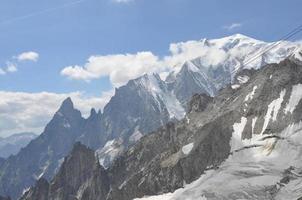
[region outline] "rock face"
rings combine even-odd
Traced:
[[[15,134],[5,138],[0,138],[0,157],[5,158],[9,157],[10,155],[14,155],[19,152],[21,148],[25,147],[30,141],[37,137],[37,135],[33,133],[18,133],[20,134]]]
[[[169,123],[156,131],[144,137],[137,143],[125,152],[106,170],[102,169],[97,170],[108,179],[97,186],[104,192],[98,192],[100,200],[129,200],[154,195],[172,192],[181,187],[186,187],[173,195],[164,195],[159,199],[182,199],[186,198],[196,199],[202,197],[210,199],[286,199],[286,195],[294,196],[298,199],[302,186],[301,172],[302,166],[300,159],[302,149],[301,129],[302,119],[302,66],[290,60],[286,60],[278,64],[269,65],[257,71],[251,72],[248,80],[242,82],[234,89],[230,85],[220,91],[214,98],[203,95],[195,95],[189,105],[190,111],[182,121]],[[75,180],[82,180],[80,172],[71,170]],[[64,172],[64,165],[62,165],[60,176],[65,177],[68,172]],[[67,181],[73,183],[71,188],[82,184],[76,181]],[[67,192],[73,195],[78,192]],[[66,184],[58,188],[66,188]],[[58,200],[65,199],[59,196]],[[200,178],[197,182],[192,182]]]
[[[86,147],[79,143],[76,143],[73,148],[69,156],[66,157],[59,171],[50,184],[43,178],[36,182],[36,186],[32,188],[24,194],[21,199],[32,200],[53,200],[57,199],[72,200],[76,199],[79,200],[90,200],[101,199],[108,193],[109,189],[109,180],[105,171],[99,164],[97,160],[94,155],[94,152]]]
[[[188,106],[188,113],[197,112],[201,112],[205,110],[208,105],[208,104],[212,102],[213,98],[205,94],[197,94],[193,95],[191,100],[189,101]]]
[[[4,197],[0,196],[0,200],[12,200],[8,197]]]
[[[169,92],[165,82],[160,79],[159,75],[155,74],[150,75],[145,75],[137,79],[129,81],[128,85],[123,86],[116,90],[116,94],[104,108],[103,121],[104,126],[109,136],[109,140],[115,139],[120,137],[128,141],[132,134],[136,132],[143,134],[150,132],[169,121],[170,119],[175,118],[180,119],[184,116],[184,111],[182,107],[175,97]],[[168,105],[173,105],[173,107]]]

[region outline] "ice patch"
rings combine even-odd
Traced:
[[[142,136],[143,138],[143,134],[139,131],[139,127],[136,127],[134,132],[133,133],[130,137],[129,139],[131,142],[135,142],[138,141]]]
[[[243,117],[242,117],[240,122],[239,123],[235,123],[233,126],[233,130],[234,130],[232,135],[231,144],[232,151],[242,147],[242,145],[240,144],[242,144],[241,140],[242,136],[242,133],[245,127],[247,122],[247,118]]]
[[[256,122],[258,118],[259,117],[256,117],[252,119],[252,134],[254,134],[254,129]]]
[[[170,119],[171,119],[175,118],[179,120],[183,118],[185,115],[185,110],[182,106],[180,102],[179,102],[174,94],[170,94],[172,95],[167,95],[165,99],[166,106],[169,113]]]
[[[64,122],[63,127],[66,128],[70,128],[71,126],[68,122]]]
[[[232,90],[233,89],[237,89],[240,88],[240,85],[238,84],[234,84],[236,85],[231,85]]]
[[[247,101],[252,100],[254,95],[257,88],[257,86],[254,86],[252,92],[251,92],[246,96],[245,101]]]
[[[291,95],[288,103],[285,109],[285,113],[289,112],[292,113],[295,109],[296,107],[299,103],[302,97],[302,84],[296,84],[298,85],[294,85],[292,89]]]
[[[277,119],[277,115],[281,106],[281,105],[283,101],[284,96],[285,96],[286,91],[285,89],[281,91],[280,94],[279,98],[278,98],[274,100],[268,105],[268,109],[266,115],[264,119],[264,123],[263,128],[261,132],[262,135],[266,129],[272,117],[273,122],[274,121]]]
[[[111,140],[106,143],[104,147],[97,150],[96,149],[96,153],[95,153],[99,160],[99,162],[103,167],[107,168],[108,166],[108,164],[112,163],[113,160],[123,151],[123,147],[120,142],[121,141],[115,140]]]
[[[34,177],[38,180],[43,177],[43,176],[46,172],[50,164],[50,163],[48,160],[42,168],[42,171],[38,176]]]
[[[186,155],[188,155],[192,150],[194,146],[194,143],[190,143],[182,147],[182,152]]]

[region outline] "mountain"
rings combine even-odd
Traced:
[[[108,136],[108,143],[105,144],[106,149],[102,149],[103,145],[98,149],[98,153],[101,163],[107,168],[111,161],[130,145],[133,144],[133,138],[138,138],[154,130],[174,118],[178,120],[182,119],[186,110],[188,109],[187,104],[194,94],[207,94],[214,97],[220,89],[231,83],[242,83],[248,81],[248,75],[236,76],[237,73],[249,69],[259,69],[260,67],[269,63],[279,62],[287,57],[292,56],[299,55],[298,50],[301,49],[301,43],[281,41],[270,43],[257,40],[240,34],[236,34],[225,38],[209,40],[205,39],[201,40],[198,45],[202,50],[199,56],[192,60],[185,61],[184,64],[172,71],[164,81],[156,74],[145,75],[134,80],[129,81],[126,85],[116,90],[115,94],[104,110],[105,130],[101,132],[107,132]]]
[[[161,125],[165,123],[170,117],[167,109],[163,101],[161,94],[164,94],[165,87],[164,82],[160,79],[158,75],[145,75],[137,79],[129,81],[126,85],[116,89],[115,94],[106,106],[105,106],[103,115],[104,117],[104,126],[108,133],[109,139],[110,140],[120,137],[127,139],[135,132],[148,132],[152,130],[155,124]],[[147,112],[148,116],[143,117]],[[150,119],[154,119],[154,121],[150,121]]]
[[[294,54],[300,58],[298,52],[302,44],[298,42],[280,41],[269,43],[261,41],[240,34],[236,34],[231,36],[218,39],[204,39],[194,44],[199,47],[200,55],[193,59],[188,61],[185,61],[183,65],[175,66],[176,69],[170,73],[166,80],[169,84],[171,89],[181,103],[185,107],[189,99],[196,93],[205,93],[211,96],[213,96],[222,88],[234,80],[234,78],[238,72],[244,69],[258,69],[263,66],[270,63],[277,63]]]
[[[32,140],[37,137],[37,135],[33,133],[18,133],[20,134],[15,134],[5,138],[0,138],[0,157],[5,158],[6,158],[19,152],[20,149],[24,147]]]
[[[241,35],[234,35],[226,38],[211,40],[202,40],[198,46],[201,50],[199,56],[192,60],[188,60],[175,68],[176,70],[170,73],[166,80],[162,80],[158,74],[146,74],[134,80],[130,80],[126,85],[116,89],[115,94],[111,99],[102,112],[92,109],[90,116],[86,119],[82,117],[80,112],[75,109],[70,98],[66,99],[56,114],[46,127],[42,134],[31,142],[16,155],[9,158],[0,165],[0,194],[9,195],[14,199],[20,196],[24,190],[33,185],[35,181],[43,177],[48,181],[52,179],[61,165],[65,156],[70,152],[74,143],[78,141],[96,151],[96,155],[101,163],[106,169],[111,168],[111,163],[133,145],[146,135],[169,122],[176,122],[183,119],[186,111],[192,109],[187,103],[195,93],[203,93],[209,95],[203,100],[211,102],[211,98],[216,96],[222,88],[231,82],[233,88],[240,88],[240,84],[244,84],[249,81],[252,72],[251,68],[257,69],[264,64],[278,61],[291,55],[300,55],[292,53],[301,45],[297,43],[283,41],[274,49],[266,53],[260,61],[244,65],[251,56],[258,54],[275,43],[268,43],[260,41]],[[159,150],[166,146],[162,140],[157,142],[163,146]],[[240,77],[235,74],[245,71]]]
[[[108,178],[107,182],[98,185],[98,190],[94,190],[86,195],[98,195],[99,200],[123,200],[140,199],[145,200],[160,199],[164,200],[197,199],[297,199],[301,197],[302,181],[302,165],[300,161],[302,146],[301,128],[302,122],[302,65],[291,59],[287,59],[277,64],[270,64],[258,70],[245,70],[233,77],[237,80],[239,76],[248,76],[248,80],[238,84],[235,88],[229,85],[219,91],[215,97],[211,97],[205,94],[194,95],[188,106],[189,111],[184,119],[178,122],[171,122],[146,136],[118,157],[108,169],[100,168],[97,172]],[[61,197],[53,198],[57,191],[69,193],[67,195],[82,194],[81,187],[68,186],[71,181],[66,181],[58,190],[48,193],[46,200],[59,199],[67,199]],[[81,179],[82,175],[73,169],[57,175],[71,177],[75,180],[83,180],[78,186],[85,183],[87,179]],[[80,167],[84,169],[88,168],[87,177],[91,177],[93,163]],[[28,198],[24,196],[23,200],[35,199],[35,195]],[[69,188],[81,188],[77,190],[69,190]],[[66,168],[62,165],[60,171]],[[29,191],[35,191],[35,186]],[[64,160],[72,157],[73,153]],[[86,151],[83,146],[82,152]]]
[[[47,125],[43,132],[40,136],[33,140],[17,154],[8,158],[1,166],[0,173],[0,194],[10,195],[14,200],[18,197],[22,191],[31,186],[39,178],[44,177],[50,179],[59,167],[62,160],[69,152],[75,142],[77,137],[81,135],[83,126],[85,121],[81,116],[81,112],[75,109],[70,98],[67,98],[62,104],[59,110],[55,114],[52,120]]]

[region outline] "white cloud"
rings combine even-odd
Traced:
[[[136,78],[140,76],[145,73],[149,73],[157,71],[160,71],[161,65],[158,57],[154,55],[150,52],[139,52],[136,54],[123,54],[100,56],[91,56],[88,61],[84,66],[69,66],[64,68],[61,72],[62,75],[70,77],[72,79],[90,81],[88,80],[96,79],[102,77],[109,76],[110,79],[113,85],[117,87],[125,84],[128,80]]]
[[[170,55],[160,58],[151,52],[139,52],[135,54],[128,54],[106,55],[92,56],[88,59],[87,63],[82,66],[77,65],[73,66],[67,66],[61,71],[61,75],[69,77],[71,79],[88,81],[102,77],[109,76],[111,82],[113,86],[118,87],[126,83],[130,80],[138,77],[146,73],[151,73],[155,72],[160,74],[163,78],[167,76],[167,73],[173,70],[179,70],[185,61],[191,60],[202,56],[204,64],[208,66],[217,64],[226,57],[226,53],[219,48],[208,47],[203,41],[189,41],[187,42],[174,43],[170,44]]]
[[[37,133],[41,133],[46,124],[47,124],[57,110],[64,99],[70,96],[75,104],[75,107],[82,111],[83,115],[87,117],[91,108],[102,109],[109,100],[113,94],[113,91],[103,93],[103,95],[99,97],[85,97],[84,93],[78,92],[60,94],[44,92],[38,93],[9,92],[4,91],[0,91],[0,137],[9,135],[15,133],[26,131],[32,131]]]
[[[8,73],[12,73],[18,71],[18,65],[23,61],[28,61],[37,62],[39,58],[39,54],[35,52],[31,51],[27,51],[29,52],[24,52],[20,54],[17,56],[13,56],[11,59],[6,62],[6,66],[2,68],[0,68],[0,75],[4,75]]]
[[[17,71],[17,65],[16,64],[11,62],[7,62],[6,70],[7,72],[11,72],[12,73]]]
[[[38,61],[39,57],[39,54],[36,52],[31,51],[27,52],[24,52],[17,56],[18,61],[31,61],[35,62]]]
[[[198,57],[202,58],[202,61],[205,66],[215,65],[219,63],[226,58],[226,53],[222,49],[213,47],[209,47],[205,44],[205,40],[201,40],[203,41],[190,41],[186,42],[174,43],[170,44],[170,50],[171,54],[172,55],[165,57],[163,61],[165,65],[172,66],[175,70],[179,70],[179,69],[183,64],[185,61],[192,60]]]
[[[6,73],[1,67],[0,70],[0,75],[5,75]]]
[[[230,31],[237,28],[241,27],[243,25],[240,23],[232,23],[232,24],[224,26],[223,28],[228,30],[229,31]]]

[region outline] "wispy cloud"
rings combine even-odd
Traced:
[[[0,25],[9,24],[18,21],[23,20],[34,17],[45,14],[51,12],[68,7],[72,6],[73,5],[81,3],[88,0],[78,0],[71,2],[55,7],[42,10],[41,10],[27,14],[27,15],[20,16],[8,19],[3,19],[5,20],[0,21]]]
[[[7,72],[11,72],[12,73],[17,71],[17,65],[16,64],[11,62],[7,62],[6,66],[8,66],[6,68]]]
[[[6,73],[1,67],[0,70],[0,75],[5,75]]]
[[[232,23],[232,24],[224,26],[222,27],[225,29],[229,31],[242,27],[242,24],[240,23]]]
[[[128,3],[133,1],[135,0],[112,0],[113,2],[120,3]]]

